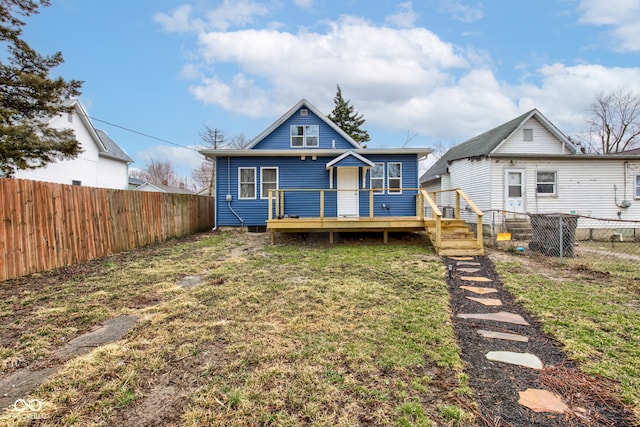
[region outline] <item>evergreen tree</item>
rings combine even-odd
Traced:
[[[335,106],[333,110],[327,117],[330,119],[357,142],[362,145],[370,140],[370,137],[367,131],[362,129],[361,128],[365,121],[362,114],[359,115],[350,104],[350,100],[345,101],[342,95],[341,89],[339,85],[337,85],[337,92],[334,98]]]
[[[79,95],[82,82],[72,80],[67,82],[62,78],[50,78],[49,71],[63,62],[62,54],[58,52],[50,56],[42,56],[31,48],[22,38],[22,28],[25,24],[20,17],[27,17],[38,12],[38,7],[50,6],[50,0],[0,0],[0,46],[4,47],[0,53],[0,176],[12,176],[17,169],[32,169],[44,166],[59,159],[76,157],[81,150],[78,142],[70,129],[60,130],[51,129],[47,125],[47,120],[58,114],[72,111],[73,107],[63,100]]]

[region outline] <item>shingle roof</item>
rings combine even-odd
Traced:
[[[106,153],[101,153],[102,155],[106,154],[110,157],[128,162],[133,162],[133,159],[132,159],[103,131],[99,129],[95,129],[97,135],[102,143],[106,149]]]
[[[562,133],[536,109],[533,109],[501,125],[472,138],[459,145],[454,146],[449,150],[429,169],[420,177],[420,183],[427,182],[438,177],[447,172],[448,164],[453,161],[466,158],[476,159],[489,156],[496,147],[512,134],[530,118],[536,116],[544,127],[566,144],[570,151],[575,153],[575,149]]]

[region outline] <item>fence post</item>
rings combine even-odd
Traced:
[[[559,227],[560,240],[559,245],[559,254],[560,264],[563,264],[563,249],[564,244],[563,227],[563,217],[560,213],[559,218],[559,222],[560,220]]]

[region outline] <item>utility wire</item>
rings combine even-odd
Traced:
[[[116,124],[100,119],[92,117],[88,115],[84,115],[89,119],[122,129],[123,130],[130,132],[149,138],[162,142],[182,148],[198,152],[198,149],[193,148],[182,145],[154,136],[138,131]]]

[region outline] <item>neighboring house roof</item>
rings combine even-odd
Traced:
[[[145,181],[141,179],[133,177],[129,177],[128,180],[128,181],[130,185],[139,186],[145,184]]]
[[[339,134],[356,149],[363,147],[358,143],[331,120],[305,99],[302,99],[269,127],[255,138],[251,142],[245,149],[251,149],[259,143],[303,107],[305,107],[316,115]]]
[[[130,163],[134,160],[130,158],[125,151],[120,148],[105,132],[99,129],[95,129],[97,135],[100,140],[104,146],[106,151],[104,152],[100,152],[100,156],[111,158],[117,160],[121,160]]]
[[[534,118],[561,142],[566,146],[570,153],[575,154],[577,150],[573,143],[545,117],[537,109],[533,109],[501,125],[468,140],[461,144],[454,146],[438,159],[434,165],[425,172],[420,179],[420,183],[427,182],[438,178],[443,174],[447,172],[448,165],[453,161],[466,158],[477,159],[487,157],[494,153],[499,147],[503,143],[529,120]]]
[[[147,191],[168,193],[179,194],[194,194],[194,192],[190,190],[180,187],[176,187],[160,184],[146,182],[134,189],[134,191]]]
[[[635,148],[637,149],[633,149],[615,153],[612,154],[619,155],[640,155],[640,148]]]

